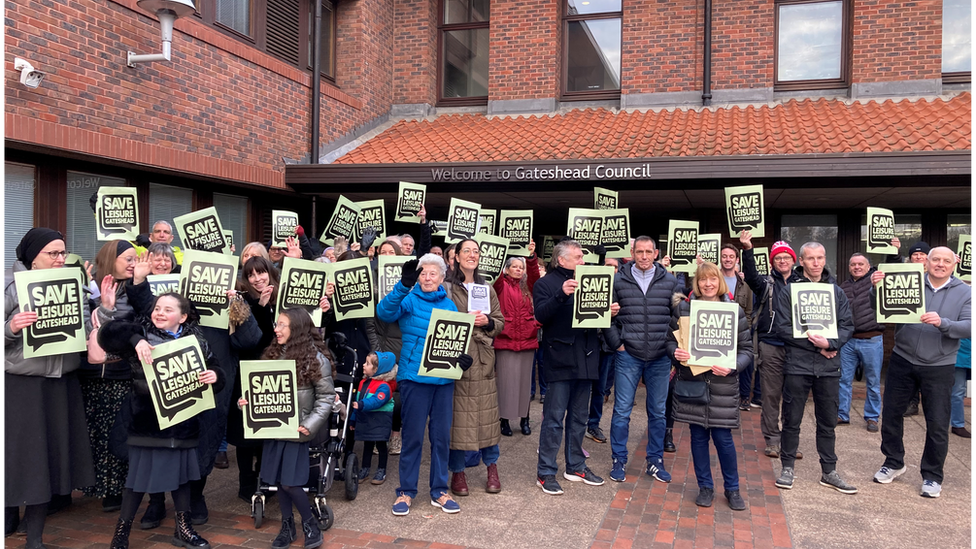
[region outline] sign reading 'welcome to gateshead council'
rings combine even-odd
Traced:
[[[582,180],[619,179],[647,179],[652,177],[651,163],[644,163],[636,165],[628,166],[586,165],[582,167],[569,167],[565,168],[560,166],[544,167],[532,167],[520,166],[513,168],[473,168],[469,169],[445,168],[431,168],[432,180],[437,182],[444,181],[505,181],[528,180]]]

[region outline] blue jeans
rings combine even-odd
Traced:
[[[487,466],[497,463],[500,453],[498,444],[483,448],[477,452],[467,452],[463,450],[450,449],[448,467],[450,472],[455,473],[463,472],[467,466],[476,466],[480,460]],[[466,454],[470,454],[472,458],[479,458],[469,460]],[[468,465],[468,463],[473,463],[473,465]]]
[[[715,446],[723,477],[724,490],[730,491],[739,490],[739,479],[737,470],[736,451],[730,428],[707,428],[694,424],[689,424],[692,457],[696,476],[699,488],[714,488],[710,466],[709,441],[710,437]]]
[[[954,373],[954,384],[952,390],[951,403],[951,426],[958,428],[965,428],[964,400],[967,388],[967,379],[970,369],[956,367]]]
[[[649,361],[641,361],[625,351],[617,351],[615,362],[615,394],[610,437],[613,459],[626,463],[628,456],[627,446],[629,434],[629,424],[639,381],[643,378],[646,388],[646,408],[648,420],[648,439],[646,451],[647,460],[651,462],[663,459],[663,446],[666,427],[665,407],[668,392],[670,368],[670,358],[665,356]]]
[[[555,475],[558,471],[556,459],[563,436],[565,420],[565,462],[567,471],[582,471],[586,466],[585,457],[582,451],[582,443],[586,427],[588,398],[592,383],[591,379],[566,381],[550,382],[543,409],[543,419],[540,431],[539,454],[537,470],[540,477],[546,475]]]
[[[547,395],[547,384],[543,376],[543,372],[542,368],[543,364],[543,360],[542,347],[536,350],[533,366],[532,377],[530,385],[530,393],[533,398],[536,394],[536,378],[538,377],[539,394],[543,396]]]
[[[867,388],[866,399],[863,414],[864,419],[878,420],[881,412],[880,376],[884,352],[883,343],[883,336],[879,335],[868,339],[860,339],[852,338],[840,349],[841,371],[838,417],[849,422],[852,396],[852,385],[855,372],[858,363],[863,365],[864,377]]]
[[[599,372],[600,380],[593,382],[591,394],[587,427],[591,429],[599,427],[603,415],[604,401],[605,397],[609,395],[613,386],[615,353],[601,353],[601,359]]]
[[[402,448],[399,460],[399,471],[400,485],[397,489],[397,493],[416,498],[420,464],[423,451],[423,439],[426,428],[431,447],[431,459],[429,484],[431,499],[437,499],[448,491],[448,469],[450,436],[453,413],[453,400],[454,384],[436,385],[404,380],[398,385],[402,401],[401,415],[402,419],[401,439]]]
[[[753,358],[747,367],[738,372],[739,386],[739,393],[740,399],[748,399],[756,403],[761,403],[761,391],[760,376],[754,375],[755,371],[755,361]]]

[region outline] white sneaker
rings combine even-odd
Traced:
[[[941,493],[941,484],[935,481],[931,480],[925,480],[922,485],[920,493],[921,497],[932,498],[936,498],[940,497]]]
[[[882,484],[887,484],[892,482],[896,478],[907,472],[907,465],[899,469],[893,469],[883,466],[873,477],[874,482]]]

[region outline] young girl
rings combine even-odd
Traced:
[[[356,438],[364,442],[363,449],[362,468],[359,472],[359,483],[364,482],[369,475],[374,444],[379,453],[377,470],[371,482],[374,486],[385,483],[388,454],[388,444],[392,429],[394,403],[393,396],[396,386],[397,367],[394,354],[389,352],[370,352],[363,367],[364,379],[360,382],[357,401],[352,404],[356,412]]]
[[[327,422],[335,396],[329,353],[322,339],[314,329],[310,315],[301,309],[287,309],[279,315],[274,330],[275,338],[262,356],[263,360],[294,360],[296,365],[300,427],[298,440],[265,440],[260,475],[264,481],[277,486],[282,518],[282,528],[272,544],[272,549],[285,549],[298,538],[292,511],[293,504],[301,514],[306,549],[322,546],[323,538],[303,487],[308,482],[310,442]],[[247,405],[247,399],[241,398],[238,402],[240,407]]]
[[[199,374],[199,382],[213,385],[214,392],[219,392],[224,385],[224,377],[197,324],[199,317],[187,298],[172,292],[157,296],[149,319],[143,318],[141,323],[114,320],[103,325],[99,334],[99,342],[104,349],[129,358],[133,375],[132,389],[123,406],[127,408],[129,419],[127,423],[129,465],[119,519],[111,545],[112,549],[126,549],[133,519],[145,493],[171,492],[176,512],[176,527],[172,544],[189,548],[209,549],[210,544],[193,530],[190,518],[190,482],[201,479],[197,453],[199,425],[196,417],[160,430],[141,362],[149,364],[154,346],[180,338],[196,336],[206,360],[207,369]]]

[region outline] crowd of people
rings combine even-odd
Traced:
[[[885,485],[904,473],[903,419],[919,399],[927,427],[921,467],[921,496],[940,496],[949,432],[969,438],[961,406],[969,373],[970,289],[952,274],[958,258],[947,247],[911,246],[906,261],[924,264],[926,308],[920,323],[897,325],[883,396],[880,390],[884,325],[877,323],[873,289],[885,276],[860,252],[849,258],[850,277],[840,285],[827,270],[823,244],[777,242],[771,247],[769,275],[758,273],[750,233],[744,230],[736,244],[722,246],[719,263],[699,262],[694,273],[674,273],[652,237],[632,239],[629,258],[613,259],[598,245],[598,263],[615,269],[610,328],[574,328],[575,269],[584,263],[584,247],[568,237],[557,243],[546,266],[531,242],[526,257],[507,257],[500,277],[489,285],[481,271],[479,242],[468,238],[442,248],[431,243],[432,226],[422,210],[418,236],[390,236],[378,243],[370,229],[358,243],[340,239],[326,248],[299,231],[286,244],[251,242],[243,247],[238,281],[228,294],[230,324],[227,330],[201,326],[194,306],[177,292],[152,295],[147,276],[180,272],[183,252],[172,245],[173,227],[166,221],[155,222],[146,242],[107,241],[86,269],[90,293],[83,300],[88,352],[24,359],[22,331],[38,319],[36,313],[21,309],[13,282],[6,287],[6,535],[23,525],[29,549],[40,548],[45,516],[70,504],[73,489],[101,500],[104,512],[120,512],[111,547],[124,549],[144,495],[151,494],[139,527],[156,528],[166,516],[165,493],[170,492],[177,521],[172,543],[193,549],[210,546],[192,527],[208,522],[205,483],[214,467],[228,468],[227,443],[235,447],[240,497],[249,502],[262,483],[277,486],[283,524],[271,547],[284,549],[303,532],[306,549],[322,545],[322,535],[302,488],[309,479],[309,448],[324,437],[330,413],[352,413],[346,453],[362,440],[362,469],[345,473],[378,486],[386,482],[389,454],[399,455],[393,515],[407,515],[417,495],[425,431],[430,445],[429,495],[431,505],[451,514],[461,511],[457,498],[471,494],[465,469],[486,467],[486,493],[501,492],[500,437],[533,434],[529,405],[538,390],[542,405],[536,484],[547,494],[562,494],[557,456],[564,448],[563,480],[597,486],[606,481],[588,465],[582,439],[611,444],[612,458],[605,473],[614,482],[626,481],[630,419],[642,381],[648,425],[644,472],[658,482],[671,483],[665,454],[675,452],[674,422],[687,424],[700,506],[712,506],[716,487],[711,474],[709,440],[718,456],[726,501],[733,511],[748,508],[739,486],[734,431],[744,411],[760,407],[765,456],[781,460],[776,487],[792,489],[805,404],[812,392],[822,484],[847,495],[858,491],[838,473],[834,428],[851,422],[852,379],[860,368],[868,385],[863,422],[868,433],[880,432],[883,463],[873,480]],[[394,289],[376,303],[375,318],[337,320],[330,304],[334,283],[326,286],[320,329],[303,310],[275,310],[283,258],[341,262],[380,255],[410,256]],[[198,381],[213,386],[217,407],[161,430],[142,367],[158,344],[195,335],[207,360]],[[300,432],[288,440],[245,439],[240,360],[295,360]],[[738,304],[734,369],[715,365],[698,374],[683,365],[691,355],[675,335],[695,300]],[[419,372],[429,323],[434,310],[459,311],[475,316],[470,343],[459,359],[461,379],[425,376]],[[790,285],[802,281],[830,286],[837,309],[837,337],[793,337]],[[65,268],[65,237],[52,229],[33,228],[19,244],[13,271]],[[336,396],[335,379],[350,377],[358,391],[348,412]],[[351,353],[335,355],[325,340],[337,332],[364,362],[354,365]],[[469,311],[469,294],[476,285],[487,288],[489,310]],[[613,395],[609,437],[600,429],[603,408]]]

